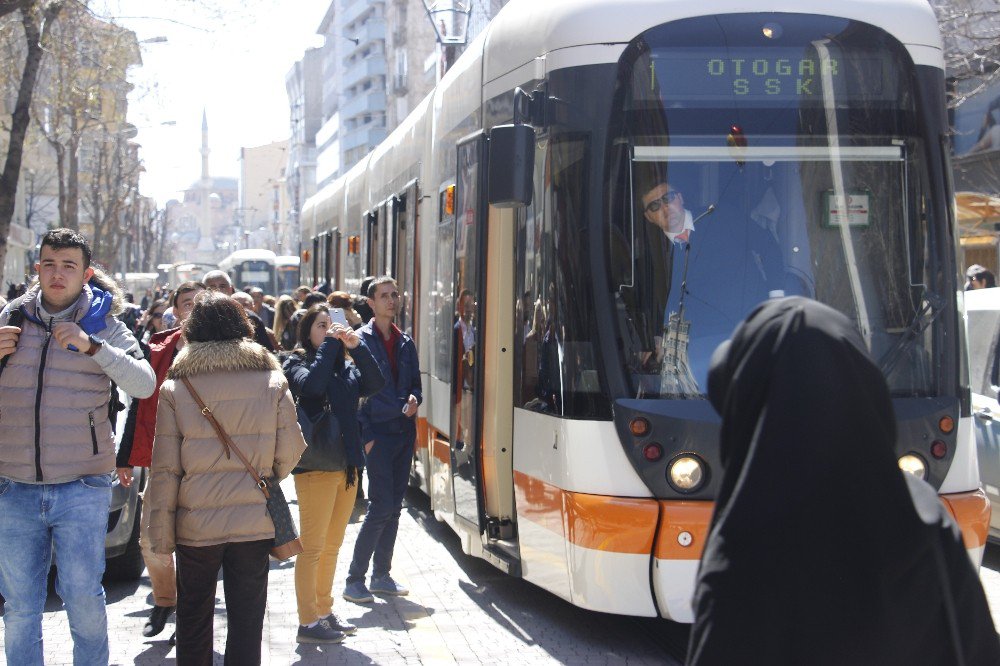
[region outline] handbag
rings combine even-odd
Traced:
[[[328,399],[326,399],[320,411],[313,416],[305,409],[300,400],[296,402],[297,419],[303,434],[304,439],[308,445],[299,462],[299,466],[308,469],[316,469],[332,471],[338,471],[347,467],[346,454],[342,441],[339,421]]]
[[[303,437],[309,447],[311,447],[319,443],[315,439],[317,435],[330,427],[329,419],[332,417],[331,406],[328,400],[324,400],[324,403],[320,412],[314,416],[310,416],[301,403],[301,397],[295,401],[296,408],[297,420],[302,431]]]
[[[274,525],[275,535],[271,555],[280,560],[287,560],[304,551],[303,546],[298,536],[292,516],[280,485],[270,478],[261,478],[248,460],[222,427],[191,384],[187,377],[181,379],[203,414],[213,427],[226,453],[226,457],[230,459],[230,451],[235,452],[266,499],[266,507]]]

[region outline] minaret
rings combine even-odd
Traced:
[[[202,145],[201,149],[202,161],[202,169],[201,178],[203,186],[207,189],[209,180],[209,155],[210,151],[208,143],[208,135],[207,112],[203,107],[202,134]]]
[[[202,171],[199,185],[200,203],[199,227],[200,235],[198,250],[199,255],[203,255],[200,260],[214,261],[215,249],[212,233],[212,213],[209,200],[211,193],[212,182],[209,175],[209,157],[207,113],[203,107],[201,156],[202,154]]]

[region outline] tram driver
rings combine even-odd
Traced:
[[[685,205],[684,192],[660,174],[651,175],[640,190],[648,271],[645,275],[649,294],[640,301],[653,311],[645,313],[646,327],[655,327],[642,337],[653,343],[645,355],[644,372],[659,372],[661,397],[699,397],[705,393],[707,373],[711,355],[717,345],[727,339],[738,323],[760,302],[772,297],[783,296],[784,268],[780,250],[774,236],[752,220],[740,204],[745,198],[738,190],[742,174],[737,172],[717,201],[701,205],[693,210]]]

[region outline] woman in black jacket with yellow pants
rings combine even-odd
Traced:
[[[284,361],[283,370],[293,394],[298,399],[300,426],[320,430],[329,419],[331,436],[315,436],[293,472],[300,515],[301,540],[305,551],[296,558],[295,579],[299,621],[297,640],[304,643],[333,643],[342,641],[345,634],[356,632],[356,627],[339,619],[332,611],[332,584],[339,551],[354,504],[357,490],[357,472],[364,462],[357,413],[359,399],[378,392],[386,381],[366,346],[351,328],[333,323],[326,305],[314,305],[307,312],[299,324],[297,349]],[[317,420],[327,408],[331,412],[328,419]]]

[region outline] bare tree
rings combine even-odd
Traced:
[[[35,97],[33,112],[36,123],[48,142],[55,156],[58,177],[60,223],[66,227],[79,230],[80,187],[87,187],[87,182],[81,183],[81,153],[94,142],[106,141],[124,125],[126,73],[128,66],[139,59],[134,33],[93,17],[85,8],[74,5],[72,9],[64,11],[52,30],[52,46],[41,75],[43,83]],[[108,155],[108,150],[99,146],[97,151]]]
[[[109,266],[113,265],[120,252],[123,241],[131,235],[134,222],[134,210],[132,204],[137,198],[139,170],[138,146],[133,144],[120,133],[106,132],[95,137],[91,158],[85,166],[89,176],[86,194],[82,200],[82,205],[93,226],[92,245],[94,257]]]
[[[4,264],[10,227],[14,212],[16,195],[23,156],[24,144],[30,122],[30,108],[52,22],[67,5],[67,0],[0,0],[0,19],[18,14],[24,38],[24,59],[11,118],[10,128],[6,144],[6,155],[0,179],[0,267]],[[10,29],[13,25],[6,21],[4,29]]]
[[[957,107],[989,86],[1000,76],[1000,8],[994,0],[930,0],[940,25],[944,42],[944,57],[947,76],[953,84],[948,106]]]

